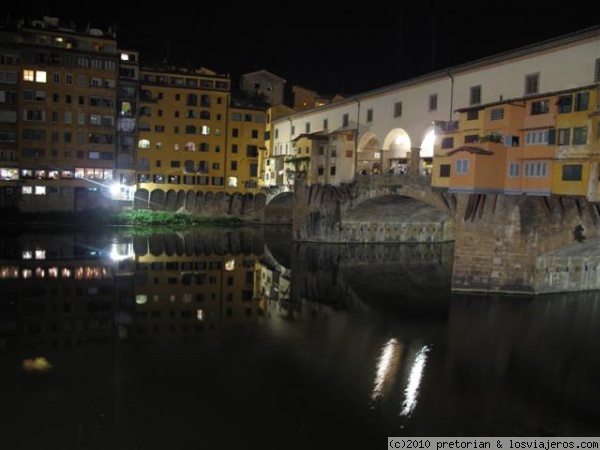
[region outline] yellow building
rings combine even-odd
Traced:
[[[293,156],[285,160],[286,166],[286,170],[289,178],[299,177],[305,178],[307,184],[328,183],[332,166],[335,174],[335,165],[331,166],[331,159],[326,156],[329,146],[329,136],[325,133],[314,133],[310,134],[301,134],[292,140],[292,146]]]
[[[230,95],[230,79],[203,68],[192,70],[172,67],[160,68],[141,67],[140,72],[140,90],[139,133],[137,153],[137,187],[136,198],[158,203],[162,203],[165,195],[185,193],[189,191],[220,192],[225,189],[227,138],[227,113]]]
[[[587,88],[561,93],[556,97],[552,99],[556,110],[556,135],[555,160],[553,168],[553,176],[552,193],[558,195],[564,195],[587,196],[590,201],[598,201],[600,197],[600,190],[598,186],[600,153],[598,126],[599,117],[598,112],[598,86],[594,85]]]
[[[225,173],[226,179],[226,192],[231,194],[236,193],[257,193],[260,189],[259,181],[260,153],[264,152],[265,146],[266,108],[249,104],[244,106],[242,102],[233,102],[227,116],[228,131]]]
[[[498,102],[460,110],[458,123],[448,122],[437,124],[436,142],[434,152],[432,186],[459,193],[494,193],[512,195],[555,195],[582,196],[596,202],[600,194],[598,180],[600,152],[598,129],[598,94],[596,85],[581,89],[550,93]]]

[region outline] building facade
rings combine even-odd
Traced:
[[[0,50],[2,64],[0,80],[1,115],[0,124],[0,198],[3,206],[16,207],[22,211],[42,211],[55,210],[76,211],[90,208],[110,206],[110,191],[115,179],[116,139],[116,114],[118,75],[117,43],[115,32],[92,28],[78,29],[72,24],[62,24],[57,18],[45,17],[43,19],[2,25],[0,32],[2,39]]]
[[[225,188],[225,176],[227,133],[227,118],[230,95],[230,79],[206,69],[189,70],[175,67],[140,67],[140,100],[136,168],[136,208],[162,209],[166,196],[185,196],[189,192],[205,191],[210,192],[222,192]]]
[[[297,177],[306,177],[308,184],[338,184],[352,181],[357,174],[402,173],[406,171],[430,178],[434,187],[460,192],[494,192],[518,195],[576,195],[596,201],[600,171],[598,86],[600,82],[600,27],[594,27],[345,98],[296,109],[283,104],[285,80],[263,69],[243,76],[241,92],[233,92],[230,77],[202,67],[145,66],[136,50],[119,50],[115,31],[64,24],[52,16],[36,20],[0,24],[0,207],[29,211],[78,211],[101,207],[163,209],[168,204],[176,211],[198,195],[252,195],[272,186],[292,186]],[[298,98],[319,98],[313,91],[297,88]]]
[[[24,212],[75,211],[98,208],[121,209],[125,207],[163,209],[167,203],[177,206],[185,205],[185,199],[206,194],[256,193],[259,189],[260,149],[265,149],[265,130],[267,103],[232,92],[230,77],[202,67],[194,68],[142,64],[138,51],[118,49],[116,32],[63,24],[58,18],[45,17],[41,20],[17,21],[0,25],[0,206]],[[273,94],[282,93],[284,80],[273,75]]]
[[[598,141],[598,84],[515,99],[459,110],[458,122],[438,129],[433,162],[432,186],[445,188],[455,193],[486,193],[510,195],[541,195],[582,196],[593,202],[598,201],[598,163],[600,156]]]
[[[329,182],[335,183],[349,182],[359,173],[377,174],[382,172],[410,170],[421,176],[432,176],[436,186],[463,190],[493,189],[508,193],[542,195],[551,193],[595,191],[595,185],[574,187],[573,183],[551,176],[580,177],[598,180],[598,170],[595,158],[599,151],[597,90],[600,79],[600,26],[581,31],[461,65],[346,98],[337,102],[277,119],[272,125],[271,158],[285,168],[284,173],[293,173],[293,164],[285,163],[303,155],[301,146],[293,144],[308,132],[332,137],[341,132],[353,133],[355,137],[353,148],[346,151],[347,156],[353,152],[353,170]],[[340,158],[329,143],[322,152],[329,158]],[[473,158],[471,165],[456,160]],[[579,159],[583,167],[569,167]],[[511,148],[510,154],[497,150]]]

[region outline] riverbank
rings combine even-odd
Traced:
[[[194,215],[186,213],[178,213],[159,211],[138,210],[119,212],[113,212],[102,210],[92,210],[79,212],[45,212],[27,213],[2,211],[0,215],[0,227],[6,229],[22,230],[24,229],[84,227],[127,226],[170,227],[174,228],[196,226],[223,226],[232,227],[246,225],[245,221],[235,217],[217,217]]]

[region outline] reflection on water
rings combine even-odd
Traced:
[[[600,393],[597,374],[600,367],[599,294],[595,292],[527,298],[456,296],[450,294],[453,246],[447,244],[373,245],[321,245],[292,242],[290,230],[282,226],[227,230],[205,229],[142,236],[130,229],[58,234],[18,234],[0,239],[0,357],[2,420],[7,448],[58,448],[165,449],[254,447],[269,448],[326,448],[330,438],[356,449],[384,445],[388,436],[598,436]]]

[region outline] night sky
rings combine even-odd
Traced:
[[[461,7],[461,1],[424,0],[401,12],[397,3],[392,7],[376,7],[372,4],[340,4],[331,11],[328,6],[315,7],[304,4],[278,3],[279,8],[269,8],[248,4],[203,3],[171,2],[174,6],[163,12],[153,12],[150,3],[120,2],[126,8],[122,10],[108,2],[48,2],[23,0],[14,5],[3,6],[1,10],[12,17],[21,16],[40,19],[44,15],[60,18],[62,22],[104,29],[116,24],[120,49],[139,50],[142,62],[152,63],[166,60],[173,65],[204,67],[236,78],[242,73],[265,69],[287,80],[288,85],[298,84],[318,91],[323,94],[356,94],[431,72],[600,24],[600,18],[581,1],[575,0],[554,9],[548,2],[521,2],[514,5],[499,2],[493,12],[488,5],[481,4],[482,13],[472,13],[473,3],[462,2],[470,7]]]

